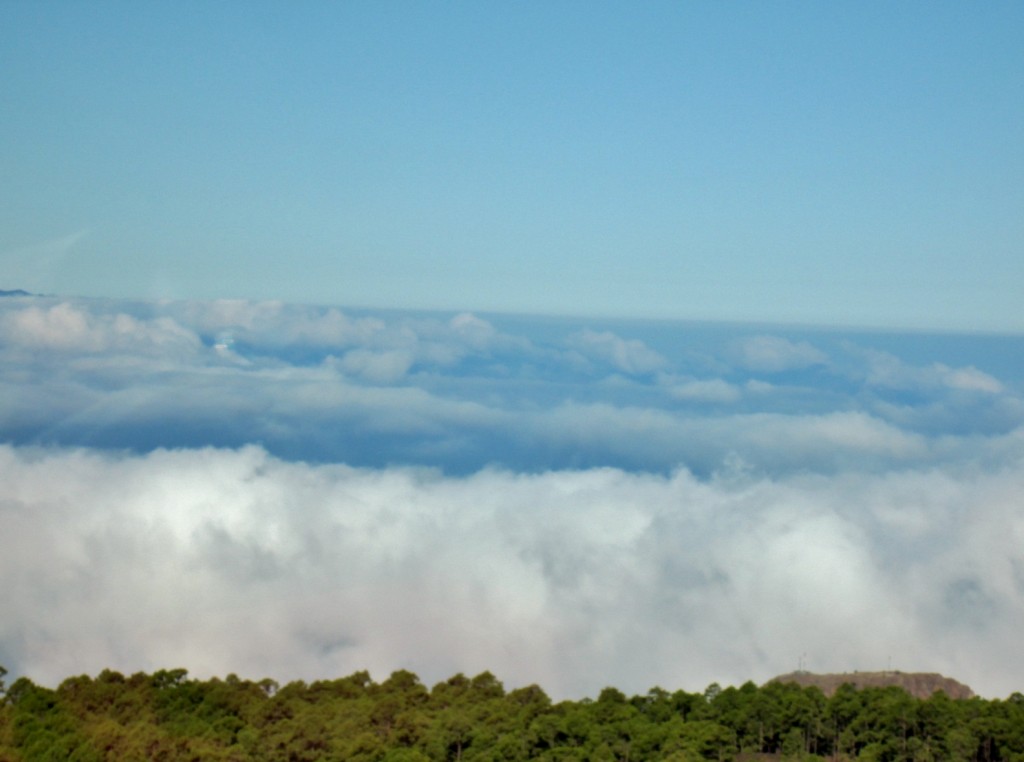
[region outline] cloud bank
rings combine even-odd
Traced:
[[[753,326],[617,323],[459,314],[366,313],[267,302],[156,303],[20,298],[0,299],[0,582],[7,592],[0,627],[0,665],[42,681],[112,667],[127,671],[184,665],[195,673],[308,678],[409,667],[429,681],[489,669],[510,684],[540,683],[556,695],[592,695],[609,683],[631,691],[769,678],[798,664],[828,672],[885,667],[946,672],[989,696],[1021,689],[1010,672],[1024,618],[1024,441],[1020,337],[929,337],[831,333]]]
[[[338,309],[242,302],[156,303],[6,299],[0,307],[0,382],[10,403],[0,405],[0,425],[6,441],[16,444],[88,446],[144,452],[163,447],[240,447],[257,442],[279,458],[364,466],[425,465],[462,475],[491,466],[534,472],[565,468],[610,467],[667,473],[681,466],[708,477],[727,460],[739,458],[760,472],[878,470],[972,460],[1000,461],[1018,444],[1013,434],[1024,422],[1019,375],[999,378],[974,362],[1024,354],[1021,339],[1010,337],[963,363],[957,352],[918,363],[897,354],[914,344],[914,336],[881,348],[864,342],[893,342],[890,336],[766,336],[760,327],[736,328],[726,335],[715,326],[590,326],[563,321],[485,319],[474,315],[347,314]]]
[[[524,474],[488,469],[463,478],[415,468],[370,469],[285,462],[257,447],[168,451],[116,456],[85,450],[38,450],[0,447],[0,535],[10,539],[0,560],[7,596],[0,631],[4,661],[44,681],[111,666],[130,670],[182,664],[199,673],[315,678],[368,668],[381,676],[402,665],[430,680],[489,668],[513,685],[539,681],[557,695],[592,695],[607,683],[640,692],[655,684],[688,687],[766,678],[791,668],[802,655],[812,669],[841,670],[886,665],[942,671],[970,680],[976,690],[1002,696],[1020,687],[1005,666],[1015,661],[1024,620],[1024,515],[1024,463],[991,472],[908,471],[876,476],[753,478],[739,471],[703,482],[684,470],[666,476],[601,469]]]

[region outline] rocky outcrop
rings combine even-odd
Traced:
[[[776,677],[768,682],[795,683],[804,687],[816,686],[830,697],[842,684],[850,684],[857,688],[896,686],[902,688],[916,698],[925,699],[940,690],[953,699],[964,699],[971,698],[975,695],[969,687],[955,680],[936,673],[919,673],[894,671],[817,674],[804,671],[798,671]]]

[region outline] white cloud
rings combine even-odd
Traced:
[[[896,389],[922,389],[927,390],[942,387],[957,390],[990,394],[999,394],[1005,390],[1003,384],[992,376],[972,366],[955,368],[942,363],[935,363],[925,366],[917,366],[907,363],[890,353],[876,350],[857,350],[865,358],[867,366],[867,380],[869,384]]]
[[[730,457],[739,457],[753,469],[768,473],[810,472],[833,473],[840,470],[875,471],[930,463],[934,455],[928,438],[859,412],[812,415],[790,415],[770,413],[736,414],[711,417],[693,417],[664,410],[593,404],[571,404],[508,423],[509,430],[551,450],[572,452],[579,456],[571,465],[613,462],[628,468],[643,468],[645,464],[663,469],[683,466],[705,474],[719,469]],[[989,453],[987,443],[971,442],[974,458]]]
[[[951,368],[940,364],[935,367],[942,377],[946,385],[952,388],[970,391],[975,391],[993,394],[998,394],[1004,390],[1003,385],[995,378],[973,367]]]
[[[32,305],[0,313],[0,338],[11,344],[36,351],[73,351],[82,353],[129,352],[159,353],[174,356],[182,352],[193,353],[200,349],[202,343],[195,334],[168,317],[141,320],[123,312],[107,315],[98,315],[67,302],[62,302],[47,306]]]
[[[883,421],[858,412],[851,413],[838,412],[817,416],[783,416],[764,414],[748,417],[740,437],[747,442],[757,444],[767,450],[784,442],[784,450],[790,458],[799,457],[798,452],[810,460],[815,453],[851,453],[861,452],[898,460],[922,457],[927,454],[927,440],[922,436],[906,432]]]
[[[738,365],[749,370],[773,373],[826,364],[829,358],[822,352],[806,341],[795,342],[779,336],[761,335],[738,340],[730,347]]]
[[[534,343],[526,331],[503,332],[487,321],[467,313],[448,318],[405,315],[352,318],[335,309],[299,307],[272,302],[138,303],[41,299],[0,304],[0,424],[8,442],[82,444],[145,450],[163,446],[240,445],[257,441],[283,457],[370,465],[415,462],[461,473],[492,465],[531,470],[606,465],[657,472],[683,466],[706,476],[734,456],[760,472],[877,470],[957,460],[997,462],[1008,447],[1002,438],[1024,423],[1023,404],[992,377],[970,365],[914,367],[888,354],[851,349],[848,356],[862,364],[805,387],[769,384],[726,369],[721,376],[697,376],[640,341],[592,331],[570,334],[569,349],[561,332]],[[925,398],[886,394],[885,382],[929,390]],[[778,354],[810,357],[799,342],[787,342]],[[585,373],[573,367],[573,357],[584,359]],[[594,384],[595,372],[609,383]]]
[[[608,364],[617,370],[632,375],[651,373],[663,369],[666,365],[666,359],[638,339],[624,339],[609,331],[596,331],[585,329],[570,336],[570,345],[588,358]]]
[[[655,332],[647,342],[555,322],[535,326],[470,315],[357,314],[271,302],[145,303],[20,298],[0,304],[0,431],[7,442],[89,445],[98,449],[38,449],[0,445],[0,588],[6,592],[0,626],[0,663],[45,681],[108,667],[130,670],[182,665],[200,673],[317,677],[408,666],[429,680],[489,668],[511,684],[538,681],[558,695],[592,693],[608,683],[639,692],[656,683],[698,689],[712,681],[759,680],[792,668],[802,652],[813,669],[869,669],[886,664],[946,671],[994,695],[1016,689],[1000,666],[1014,655],[1024,618],[1024,522],[1019,501],[1024,473],[1024,405],[1004,384],[972,363],[913,365],[894,355],[841,345],[830,356],[805,341],[766,336],[685,346],[694,328],[680,334],[678,353]],[[730,356],[757,374],[829,364],[813,381],[761,380],[721,362]]]
[[[677,399],[694,402],[727,403],[735,402],[741,398],[741,390],[735,385],[722,379],[663,379],[662,383],[666,385],[670,395]]]
[[[370,470],[283,462],[258,449],[158,451],[142,456],[112,456],[86,450],[39,450],[0,446],[0,536],[11,538],[0,557],[0,584],[6,592],[0,627],[0,657],[9,668],[44,682],[108,667],[129,671],[182,665],[199,674],[326,678],[366,668],[381,676],[398,667],[412,668],[429,682],[460,671],[492,670],[511,685],[539,681],[556,695],[593,695],[606,683],[639,692],[654,684],[698,690],[711,681],[762,680],[791,668],[802,652],[813,670],[871,669],[884,665],[946,672],[990,696],[1020,689],[1004,666],[1016,657],[1024,610],[1021,569],[1024,564],[1024,463],[995,470],[920,470],[761,479],[742,472],[703,482],[682,471],[665,477],[602,469],[529,475],[487,470],[459,479],[420,469]]]
[[[474,349],[483,349],[497,337],[498,333],[490,323],[470,313],[461,313],[449,320],[449,325],[454,332],[465,339]]]
[[[244,341],[256,347],[267,348],[293,347],[306,345],[336,349],[354,346],[379,346],[381,342],[390,343],[388,327],[384,320],[376,317],[351,318],[337,308],[318,308],[297,306],[275,301],[253,302],[238,300],[218,300],[210,302],[187,302],[169,303],[166,309],[205,334],[230,334],[233,339]]]

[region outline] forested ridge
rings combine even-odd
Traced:
[[[841,687],[828,698],[818,687],[776,682],[722,688],[715,683],[700,693],[652,688],[646,694],[629,697],[609,686],[595,699],[553,702],[536,684],[508,691],[489,671],[471,678],[459,674],[428,689],[413,672],[398,671],[378,684],[364,671],[339,679],[279,684],[269,679],[254,681],[235,677],[194,679],[182,668],[128,676],[107,669],[97,676],[70,677],[53,690],[21,677],[5,688],[0,679],[0,761],[7,762],[45,760],[289,760],[356,760],[396,762],[495,760],[647,760],[764,762],[768,759],[820,760],[1024,762],[1024,696],[1016,692],[1005,700],[951,699],[940,691],[925,699],[915,698],[899,687]]]

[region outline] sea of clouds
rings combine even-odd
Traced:
[[[186,666],[194,674],[316,679],[368,669],[378,678],[407,667],[429,682],[488,669],[511,686],[537,682],[556,696],[592,695],[609,683],[631,692],[767,679],[802,664],[818,672],[892,668],[944,672],[993,697],[1023,688],[1014,671],[1024,610],[1024,338],[829,331],[795,328],[364,311],[263,302],[139,302],[7,296],[0,301],[0,584],[0,665],[45,683],[83,672]]]

